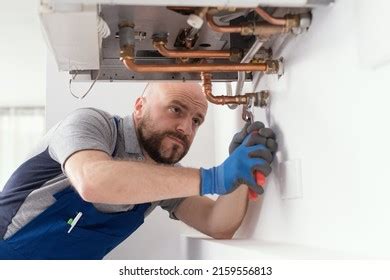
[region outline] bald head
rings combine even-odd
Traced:
[[[145,88],[143,95],[146,101],[153,99],[158,100],[169,97],[175,96],[179,97],[180,96],[186,98],[190,98],[195,106],[199,107],[205,113],[207,112],[208,104],[206,97],[202,91],[201,86],[197,83],[149,83]]]

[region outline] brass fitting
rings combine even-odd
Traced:
[[[247,36],[254,35],[255,29],[255,24],[251,23],[245,23],[241,25],[241,29],[240,34],[243,36]]]
[[[300,15],[296,15],[288,14],[285,17],[286,21],[286,25],[285,26],[289,31],[293,28],[298,27],[300,27],[300,19],[301,21]]]
[[[135,58],[134,51],[134,45],[128,45],[126,46],[121,48],[120,53],[120,60],[122,61],[126,59],[133,59]]]
[[[134,47],[135,39],[134,28],[134,24],[131,23],[126,21],[122,22],[118,24],[119,29],[120,49],[120,60],[124,60],[125,58],[132,59],[134,58]]]
[[[266,69],[265,74],[274,74],[283,75],[284,70],[283,67],[283,60],[281,59],[277,60],[266,60],[265,62],[267,66],[267,71]]]
[[[240,62],[243,56],[243,54],[242,50],[238,49],[230,49],[230,61],[235,62]]]
[[[240,34],[243,36],[256,35],[260,37],[267,38],[272,36],[273,35],[287,33],[291,30],[288,27],[279,25],[274,25],[266,23],[255,24],[253,23],[246,23],[241,26],[241,30]]]
[[[287,33],[291,30],[290,29],[284,26],[267,24],[256,24],[254,27],[254,29],[253,34],[263,38],[268,38],[274,35]]]

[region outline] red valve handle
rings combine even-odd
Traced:
[[[264,175],[264,174],[259,171],[255,171],[254,175],[256,180],[256,183],[261,186],[264,187],[265,183],[266,183],[266,179]],[[250,189],[249,188],[248,199],[252,201],[256,200],[258,196],[257,193]]]

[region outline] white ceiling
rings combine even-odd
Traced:
[[[39,21],[38,8],[39,0],[20,0],[18,1],[8,1],[2,4],[0,11],[0,36],[1,40],[0,49],[0,106],[20,106],[41,105],[45,105],[45,81],[46,47],[41,31]]]

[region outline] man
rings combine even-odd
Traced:
[[[256,170],[268,175],[271,170],[270,166],[276,147],[275,138],[271,130],[258,123],[244,129],[234,137],[230,149],[231,154],[223,164],[210,169],[197,169],[174,166],[187,153],[197,131],[206,116],[207,102],[199,85],[194,83],[176,84],[149,84],[143,96],[138,98],[132,115],[121,119],[100,110],[90,108],[77,110],[69,115],[46,134],[38,151],[18,168],[10,178],[0,196],[0,259],[101,259],[136,230],[143,222],[145,217],[158,205],[169,212],[171,218],[178,219],[213,238],[231,238],[239,226],[245,214],[247,206],[248,187],[260,194],[264,191],[254,180],[252,173]],[[215,202],[203,195],[216,194],[221,195]]]

